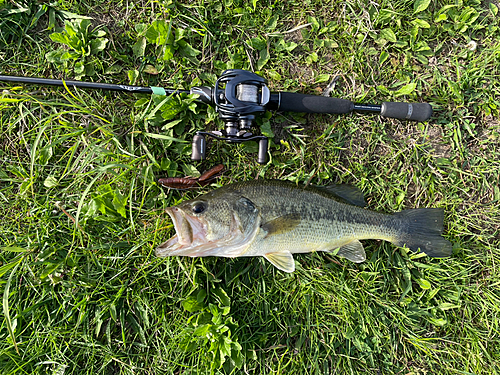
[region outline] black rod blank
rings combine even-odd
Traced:
[[[189,91],[184,90],[168,89],[157,87],[148,87],[128,85],[103,83],[86,82],[82,81],[49,79],[43,78],[26,77],[14,76],[0,75],[0,81],[39,85],[47,85],[63,87],[65,86],[90,89],[94,89],[118,91],[132,93],[156,94],[165,95],[169,95],[181,93],[185,93],[189,94]]]

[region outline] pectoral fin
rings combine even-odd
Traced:
[[[284,215],[277,218],[269,221],[265,223],[260,227],[267,232],[266,237],[277,234],[282,234],[287,232],[293,229],[300,224],[301,220],[300,214],[296,213]]]
[[[353,262],[358,263],[362,262],[366,260],[366,254],[364,250],[363,246],[360,241],[354,240],[349,243],[339,248],[337,255],[345,258]]]
[[[268,253],[263,256],[276,267],[281,270],[285,272],[292,273],[295,269],[295,265],[294,260],[292,254],[288,251],[278,252]]]

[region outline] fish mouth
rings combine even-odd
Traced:
[[[173,222],[176,233],[174,236],[159,246],[156,250],[156,255],[159,257],[173,256],[177,255],[200,256],[204,256],[196,254],[191,255],[186,253],[186,251],[193,251],[197,247],[206,243],[207,225],[200,218],[196,218],[186,214],[180,209],[176,207],[169,207],[165,210],[171,218]]]
[[[230,257],[235,257],[242,256],[246,251],[256,236],[260,226],[260,216],[255,225],[249,233],[243,233],[240,220],[234,215],[233,216],[229,232],[222,238],[215,239],[211,241],[207,239],[208,225],[202,218],[197,217],[193,217],[176,207],[170,207],[165,210],[172,219],[177,234],[156,248],[155,253],[157,257],[178,256],[201,257],[211,256]]]

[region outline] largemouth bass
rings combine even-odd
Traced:
[[[254,180],[231,184],[176,206],[166,208],[173,221],[176,235],[158,247],[155,254],[160,257],[171,256],[200,257],[204,256],[237,257],[263,256],[281,271],[292,272],[296,269],[292,254],[319,251],[336,252],[337,256],[344,257],[354,262],[364,262],[366,256],[361,240],[370,239],[386,240],[400,247],[405,246],[414,251],[421,251],[432,257],[445,257],[451,255],[452,244],[442,237],[444,213],[442,209],[426,208],[405,210],[391,215],[375,212],[362,208],[365,204],[362,192],[355,187],[347,185],[334,185],[326,187],[304,187],[277,180]]]

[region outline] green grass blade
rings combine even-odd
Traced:
[[[9,300],[8,302],[9,297],[10,287],[12,279],[15,274],[18,267],[22,259],[21,257],[18,261],[16,261],[13,269],[8,278],[4,289],[3,298],[3,311],[5,319],[7,329],[10,337],[14,345],[17,354],[20,354],[16,341],[9,310]]]

